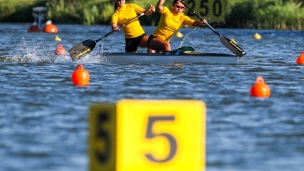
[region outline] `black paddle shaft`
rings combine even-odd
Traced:
[[[112,31],[106,34],[99,38],[100,39],[95,40],[95,44],[96,43],[101,40],[115,32],[119,30],[112,30]]]

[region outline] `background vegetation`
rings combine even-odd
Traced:
[[[229,4],[228,6],[229,12],[226,16],[226,24],[232,27],[248,28],[267,29],[281,29],[304,30],[304,8],[303,6],[304,0],[228,0]]]
[[[32,7],[39,6],[46,6],[48,9],[45,15],[45,19],[50,19],[55,23],[73,23],[90,25],[91,24],[109,24],[114,10],[113,4],[113,0],[0,0],[1,5],[0,8],[0,22],[33,22]],[[217,24],[223,27],[238,28],[272,29],[279,29],[304,30],[304,0],[227,0],[227,8],[226,21],[222,23],[212,23]],[[150,17],[144,17],[140,18],[143,25],[157,25],[159,17],[159,13],[155,13]],[[143,7],[147,7],[151,4],[156,5],[158,0],[125,0],[129,3],[135,3]],[[173,0],[167,0],[166,5],[170,6]]]

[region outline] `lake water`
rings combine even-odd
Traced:
[[[138,99],[193,99],[205,101],[207,108],[207,153],[206,170],[211,171],[226,170],[241,171],[273,170],[277,171],[294,170],[304,170],[304,66],[295,62],[301,51],[304,51],[304,31],[217,29],[224,37],[233,38],[247,52],[246,56],[240,58],[239,63],[234,65],[185,64],[181,65],[118,65],[104,63],[97,46],[89,55],[76,62],[72,61],[69,56],[54,56],[54,51],[60,42],[66,50],[87,39],[97,39],[111,30],[109,26],[58,25],[59,34],[35,33],[27,33],[28,24],[12,24],[0,23],[0,65],[1,71],[0,80],[1,84],[0,95],[0,171],[63,171],[72,170],[83,171],[88,170],[87,142],[88,114],[89,105],[93,102],[115,102],[123,98]],[[191,46],[198,51],[226,53],[232,54],[220,41],[218,36],[209,29],[196,29],[184,40],[183,45]],[[124,51],[124,40],[122,32],[117,32],[99,42],[105,52],[118,51]],[[82,63],[85,69],[90,72],[91,79],[89,87],[77,87],[72,84],[71,75],[78,63]],[[271,89],[271,97],[264,99],[251,97],[249,92],[257,76],[262,76]],[[171,42],[172,49],[180,47],[182,39],[174,37]],[[185,36],[194,29],[182,27],[181,31]],[[256,40],[252,37],[257,32],[262,36],[262,40]],[[155,27],[144,27],[149,35]],[[59,42],[54,40],[57,34],[63,40]],[[145,52],[145,48],[138,51]]]

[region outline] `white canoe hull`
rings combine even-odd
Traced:
[[[106,52],[102,54],[104,56],[107,63],[120,64],[160,64],[181,63],[195,63],[216,64],[237,64],[238,60],[239,57],[233,55],[217,53],[211,53],[189,52],[183,52],[178,55],[168,55],[160,54],[138,53],[124,53],[120,52],[106,53]]]

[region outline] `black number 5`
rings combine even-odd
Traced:
[[[97,131],[96,138],[100,140],[104,140],[105,144],[105,151],[96,151],[95,154],[98,160],[102,163],[106,162],[107,161],[110,154],[110,136],[107,131],[102,129],[101,126],[103,124],[109,121],[109,117],[108,113],[101,113],[98,116],[97,120],[96,118],[97,125],[96,123],[97,129],[96,127]]]
[[[162,136],[168,139],[168,140],[170,144],[170,149],[169,153],[167,157],[163,159],[155,159],[152,154],[145,154],[145,155],[150,161],[157,162],[166,162],[172,159],[176,153],[177,148],[177,144],[176,141],[172,135],[166,133],[156,134],[152,132],[152,128],[154,123],[156,122],[163,121],[174,121],[174,116],[150,116],[148,120],[148,125],[147,129],[146,136],[147,139],[151,139],[158,136]]]
[[[208,3],[208,0],[201,0],[200,9],[203,9],[204,12],[200,11],[200,15],[205,16],[209,13],[209,9],[207,5],[203,4],[205,3]]]

